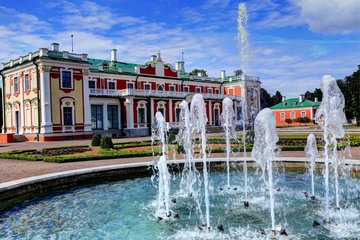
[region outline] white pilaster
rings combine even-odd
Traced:
[[[212,120],[213,110],[212,106],[212,102],[213,101],[209,100],[209,113],[210,111],[209,118],[209,125],[213,125]]]
[[[20,91],[20,107],[19,111],[20,115],[19,114],[20,120],[19,134],[24,134],[25,132],[25,123],[24,119],[26,116],[26,112],[24,106],[24,95],[23,86],[24,88],[23,81],[23,74],[22,72],[20,76],[18,76],[18,87]]]
[[[84,130],[85,132],[90,131],[92,131],[91,122],[91,111],[90,98],[89,79],[88,80],[89,71],[88,69],[84,69],[83,72],[83,77],[84,97],[83,101],[84,107]]]
[[[169,99],[169,123],[172,123],[173,121],[173,108],[172,99]]]
[[[53,132],[52,128],[51,107],[51,99],[50,78],[50,67],[46,66],[41,66],[40,71],[40,96],[41,118],[41,133],[51,133]]]
[[[150,123],[151,125],[154,121],[154,101],[152,97],[150,103],[150,108],[151,112],[150,110],[151,116]]]
[[[134,128],[134,120],[133,103],[133,98],[131,97],[127,98],[126,99],[126,112],[127,124],[127,128],[130,129]]]
[[[103,130],[108,130],[108,114],[107,107],[107,103],[104,103],[103,106]]]

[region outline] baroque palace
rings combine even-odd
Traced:
[[[254,119],[260,108],[260,78],[241,75],[237,76],[226,76],[225,71],[221,71],[220,77],[207,77],[200,74],[196,75],[186,72],[183,61],[176,62],[174,66],[162,61],[160,51],[143,65],[118,61],[116,49],[111,50],[111,60],[104,60],[89,58],[87,54],[78,54],[60,51],[59,44],[53,42],[51,49],[43,48],[3,64],[0,73],[3,80],[3,111],[4,117],[3,134],[10,135],[30,141],[43,141],[88,138],[95,133],[116,137],[123,136],[145,136],[150,134],[156,111],[162,112],[170,127],[176,127],[179,121],[180,110],[179,105],[182,100],[191,101],[192,94],[201,93],[205,99],[209,127],[215,127],[220,125],[220,116],[222,109],[222,101],[224,97],[230,97],[234,102],[234,108],[237,120],[241,120],[241,100],[245,97],[248,103],[247,112],[247,119]]]

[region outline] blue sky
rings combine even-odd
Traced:
[[[183,0],[134,1],[130,0],[84,1],[72,0],[46,1],[2,0],[0,4],[0,63],[43,47],[50,47],[51,42],[59,42],[61,49],[71,51],[71,42],[70,35],[74,33],[74,53],[88,53],[90,57],[110,59],[110,49],[118,48],[118,61],[145,63],[150,56],[160,50],[164,61],[171,63],[181,60],[181,52],[185,53],[185,68],[189,71],[194,68],[206,68],[210,76],[220,76],[220,70],[225,69],[229,75],[241,66],[237,41],[237,9],[240,1],[222,0],[189,1]],[[249,75],[255,75],[260,77],[264,87],[271,93],[279,90],[288,97],[296,96],[300,93],[319,87],[321,76],[328,73],[339,79],[352,74],[360,63],[360,0],[254,0],[246,1],[249,14],[250,51],[249,66]]]

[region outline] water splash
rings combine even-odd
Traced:
[[[315,120],[321,127],[324,131],[324,138],[325,144],[324,148],[325,160],[325,170],[324,174],[325,180],[325,195],[326,215],[329,216],[329,209],[330,205],[329,200],[329,158],[332,157],[332,166],[334,171],[335,189],[335,194],[336,208],[339,209],[340,205],[339,195],[338,172],[339,165],[337,147],[337,139],[343,139],[345,132],[343,126],[346,122],[346,117],[344,112],[345,100],[343,95],[336,82],[335,78],[329,75],[325,75],[322,77],[321,88],[323,95],[322,101],[315,115]],[[332,156],[330,151],[332,146]],[[326,221],[329,221],[328,216]]]
[[[227,174],[227,184],[228,190],[230,187],[230,159],[231,145],[231,141],[230,143],[231,138],[235,138],[236,134],[235,127],[235,116],[233,106],[233,101],[229,98],[227,97],[223,99],[222,103],[222,107],[221,122],[223,127],[225,131],[226,147],[226,154]]]
[[[244,164],[243,168],[244,178],[244,186],[245,200],[245,204],[248,204],[248,179],[247,174],[248,176],[247,163],[247,159],[246,140],[246,131],[247,111],[247,105],[246,98],[243,96],[241,100],[241,114],[242,134],[243,150]]]
[[[161,112],[157,112],[155,116],[155,127],[153,130],[153,141],[156,135],[161,142],[162,148],[162,154],[156,164],[156,169],[158,173],[158,194],[157,209],[156,213],[157,217],[165,218],[171,216],[170,205],[170,184],[171,176],[168,170],[167,161],[167,129],[165,120]]]
[[[269,108],[265,108],[259,112],[255,120],[254,129],[255,127],[255,135],[254,144],[252,152],[252,156],[260,167],[262,172],[263,179],[269,190],[270,200],[270,206],[271,218],[272,230],[275,234],[275,223],[274,200],[274,192],[272,167],[272,163],[275,156],[275,150],[278,148],[276,144],[279,139],[277,134],[275,117],[272,112]]]
[[[190,113],[191,121],[193,125],[192,132],[200,133],[201,141],[201,152],[203,163],[204,193],[204,197],[206,212],[205,210],[206,218],[206,223],[207,229],[210,229],[210,212],[209,189],[209,185],[207,165],[206,146],[206,124],[207,122],[206,109],[203,97],[201,94],[195,94],[192,99]]]
[[[307,138],[307,144],[305,148],[306,156],[310,164],[311,183],[311,190],[313,199],[315,196],[314,176],[315,175],[316,159],[318,155],[318,150],[316,142],[316,137],[313,135],[315,134],[309,134]]]

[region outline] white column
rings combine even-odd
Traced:
[[[91,122],[91,111],[90,98],[89,79],[88,80],[89,71],[88,69],[84,69],[83,72],[83,79],[84,97],[83,101],[84,107],[84,130],[85,132],[90,131],[92,131]]]
[[[126,99],[126,111],[127,125],[127,129],[133,129],[134,127],[134,121],[133,104],[133,98],[131,97],[127,98]]]
[[[209,113],[210,111],[209,118],[209,125],[213,125],[212,120],[213,109],[212,108],[212,102],[213,101],[209,100]]]
[[[173,110],[172,99],[169,99],[169,123],[172,123],[173,121]]]
[[[151,113],[150,111],[151,115],[150,123],[151,125],[154,121],[154,101],[152,97],[150,103],[150,107]]]
[[[52,112],[51,105],[51,101],[50,76],[50,67],[46,66],[41,66],[40,71],[40,96],[41,118],[41,133],[51,133],[53,132],[52,125],[51,110]]]
[[[107,107],[107,103],[104,103],[103,106],[103,130],[108,130],[108,114]]]
[[[25,132],[25,123],[24,119],[26,116],[26,112],[24,106],[24,95],[23,86],[24,88],[23,81],[23,75],[22,72],[20,76],[18,76],[18,87],[20,91],[20,104],[19,115],[20,119],[19,134],[24,134]]]
[[[120,129],[122,128],[121,124],[122,124],[121,120],[122,122],[121,117],[121,107],[123,107],[119,105],[118,108],[118,128]]]

